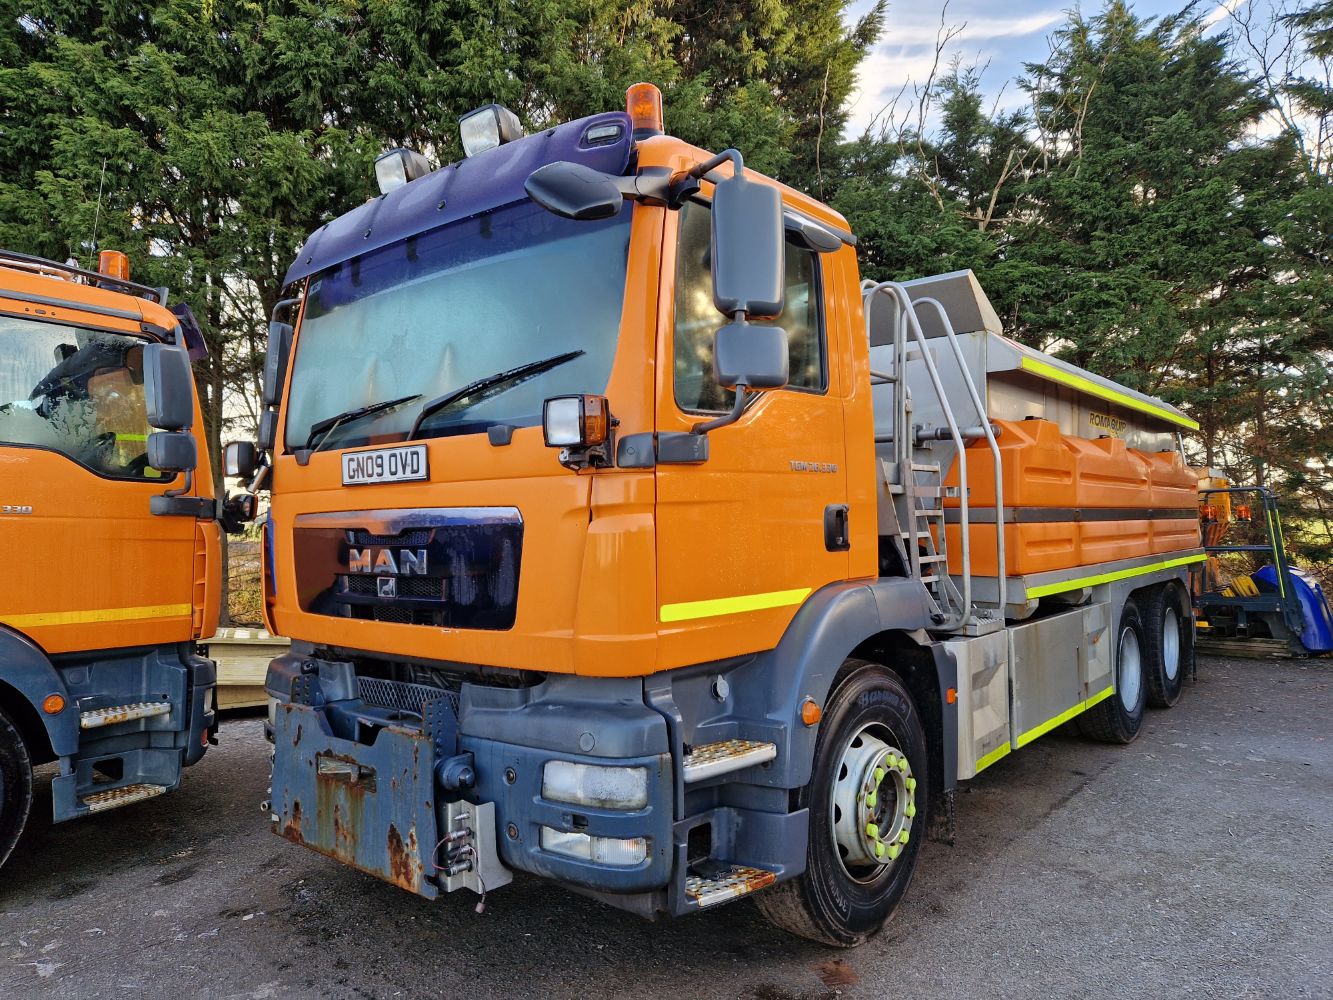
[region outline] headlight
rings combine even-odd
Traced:
[[[647,768],[587,765],[565,761],[554,760],[546,763],[543,773],[542,797],[550,801],[594,807],[629,810],[637,810],[648,806]]]
[[[646,839],[641,837],[625,839],[597,837],[582,833],[561,831],[543,826],[541,830],[541,846],[543,850],[571,857],[608,865],[629,867],[645,861],[647,851]]]

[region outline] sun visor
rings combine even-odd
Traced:
[[[633,143],[629,115],[620,112],[601,114],[566,123],[505,144],[444,167],[371,200],[318,229],[309,238],[283,280],[286,285],[360,255],[480,213],[527,198],[523,185],[535,168],[564,159],[610,174],[623,175],[629,163]]]

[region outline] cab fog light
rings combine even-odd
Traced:
[[[647,768],[587,765],[567,761],[553,760],[547,762],[544,768],[541,795],[548,801],[603,808],[634,810],[645,808],[648,803]]]
[[[562,831],[542,826],[540,841],[542,849],[549,852],[602,864],[627,867],[642,863],[647,857],[647,843],[645,837],[624,839],[597,837],[582,833]]]

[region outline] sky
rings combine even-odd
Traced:
[[[1077,0],[951,0],[943,17],[947,26],[966,25],[948,47],[942,64],[947,64],[949,55],[959,54],[964,65],[986,66],[982,79],[983,90],[993,99],[999,95],[1002,107],[1018,107],[1026,99],[1012,81],[1023,72],[1023,63],[1041,61],[1048,52],[1047,37],[1062,24]],[[943,0],[890,0],[885,29],[879,42],[860,67],[857,92],[853,93],[848,136],[859,135],[908,80],[924,82],[930,70],[941,20]],[[1131,7],[1140,17],[1151,18],[1178,11],[1186,0],[1136,0]],[[1222,0],[1199,4],[1218,31],[1226,26],[1227,13]],[[874,0],[855,0],[848,11],[849,21],[861,17]],[[1100,8],[1099,0],[1081,4],[1086,14]],[[1231,7],[1247,0],[1224,0]]]

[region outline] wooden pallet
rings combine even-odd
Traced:
[[[1225,637],[1209,637],[1199,636],[1196,640],[1196,653],[1208,655],[1260,659],[1271,659],[1294,658],[1298,655],[1285,640],[1265,638]]]
[[[286,652],[290,644],[287,639],[270,635],[261,629],[219,629],[217,635],[203,642],[217,664],[218,674],[218,705],[220,709],[260,707],[267,704],[264,682],[270,660]]]

